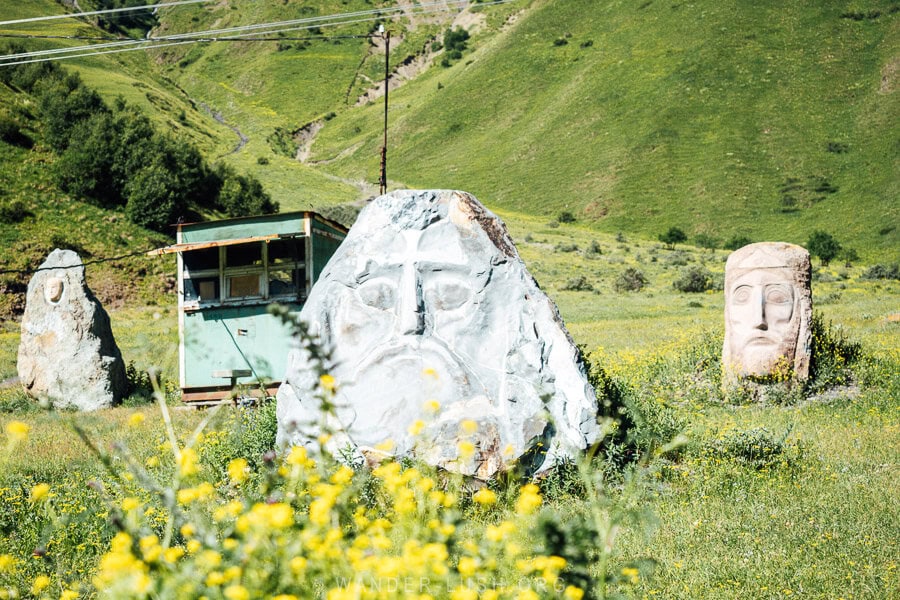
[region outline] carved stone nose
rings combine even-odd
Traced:
[[[397,312],[398,334],[403,335],[418,335],[424,331],[424,309],[422,296],[421,283],[414,265],[405,266],[401,285],[399,301],[397,305]]]

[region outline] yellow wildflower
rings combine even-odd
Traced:
[[[145,415],[142,413],[134,413],[129,417],[128,422],[129,426],[134,427],[140,426],[145,420]]]
[[[38,575],[34,580],[31,589],[31,593],[35,596],[39,596],[43,590],[47,588],[50,585],[51,581],[49,577],[45,575]]]
[[[516,503],[516,513],[524,515],[529,515],[535,512],[542,504],[542,499],[540,495],[538,486],[534,484],[527,484],[521,488],[519,497]]]
[[[200,550],[202,546],[201,542],[195,539],[191,539],[186,543],[187,552],[193,554]]]
[[[165,550],[163,554],[164,560],[168,562],[173,563],[180,559],[185,553],[184,549],[180,547],[172,547]]]
[[[460,424],[461,428],[463,432],[468,434],[472,434],[476,432],[478,428],[477,422],[470,420],[463,420]]]
[[[330,480],[334,485],[343,486],[349,483],[352,479],[354,475],[354,471],[349,467],[343,464],[331,477]]]
[[[183,448],[178,455],[178,463],[180,475],[183,477],[188,477],[197,474],[199,470],[198,464],[199,458],[196,452],[191,448]]]
[[[629,579],[632,584],[636,584],[639,579],[639,573],[638,569],[630,567],[626,567],[621,570],[621,574],[625,577]]]
[[[64,590],[60,596],[60,600],[77,600],[79,597],[79,593],[75,591],[71,590]]]
[[[457,569],[461,576],[465,578],[470,578],[476,573],[478,566],[477,562],[473,557],[464,556],[459,559]]]
[[[218,571],[211,571],[207,576],[205,581],[205,585],[211,587],[221,586],[225,581],[224,575]]]
[[[15,559],[13,556],[6,554],[0,554],[0,572],[11,571],[15,563]]]
[[[30,494],[30,502],[35,503],[39,502],[47,497],[50,491],[50,486],[45,483],[41,483],[32,487]]]
[[[460,441],[457,445],[458,452],[461,458],[465,460],[472,457],[475,451],[475,447],[473,443],[467,440],[463,440],[465,441]]]
[[[418,436],[423,430],[425,426],[425,422],[419,418],[411,424],[407,429],[408,433],[412,436]]]
[[[430,413],[436,413],[440,410],[441,404],[436,400],[432,399],[427,401],[424,405],[425,410]]]
[[[563,594],[564,600],[582,600],[584,594],[584,590],[580,588],[575,586],[570,585],[565,588]]]
[[[477,600],[478,594],[476,590],[461,586],[459,586],[452,591],[450,596],[451,600]]]
[[[249,472],[249,466],[247,460],[243,458],[236,458],[229,462],[227,469],[229,477],[234,484],[241,484],[247,479]]]
[[[305,571],[308,563],[307,558],[298,556],[290,559],[289,565],[291,570],[295,575],[299,575]]]
[[[124,511],[128,512],[132,511],[136,509],[140,506],[140,502],[137,498],[133,497],[127,497],[122,500],[121,506]]]
[[[7,424],[5,429],[8,439],[12,445],[27,441],[31,427],[25,423],[18,421],[12,421]]]
[[[336,388],[336,380],[332,375],[328,374],[324,374],[320,376],[319,382],[322,388],[330,393],[334,393]]]
[[[473,496],[473,500],[479,504],[483,506],[488,506],[492,505],[496,503],[497,499],[496,493],[489,489],[485,487],[477,491]]]
[[[249,600],[250,596],[249,591],[244,586],[238,585],[232,585],[225,588],[224,595],[227,600]]]

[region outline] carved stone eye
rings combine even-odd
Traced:
[[[788,304],[792,302],[792,296],[789,289],[788,289],[783,286],[769,286],[766,290],[766,302],[774,304]]]
[[[389,281],[382,279],[373,279],[362,283],[357,289],[357,292],[361,301],[368,306],[383,310],[393,309],[396,301],[395,288]]]
[[[752,293],[752,288],[749,286],[740,286],[733,291],[732,298],[733,302],[737,304],[742,304],[746,303],[750,300]]]
[[[472,290],[466,285],[461,282],[455,281],[436,281],[433,285],[429,286],[426,292],[426,300],[428,304],[438,310],[452,310],[461,307],[469,301],[472,295]]]

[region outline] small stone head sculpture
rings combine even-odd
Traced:
[[[809,253],[801,247],[792,244],[773,242],[762,242],[748,245],[732,253],[727,260],[725,278],[725,340],[723,348],[723,364],[728,382],[742,379],[765,380],[773,377],[788,376],[793,379],[804,380],[808,377],[811,339],[810,323],[812,310],[810,280],[811,271]]]
[[[64,289],[64,282],[62,278],[58,277],[50,277],[45,281],[44,288],[44,296],[46,301],[50,304],[58,304],[62,297]]]

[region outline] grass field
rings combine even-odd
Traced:
[[[726,254],[679,245],[673,252],[656,242],[599,234],[578,224],[553,226],[537,218],[505,215],[520,251],[543,288],[556,300],[577,342],[585,346],[593,360],[629,389],[648,421],[642,426],[666,437],[683,434],[687,442],[676,451],[648,456],[624,479],[613,472],[598,498],[578,496],[565,479],[545,482],[543,492],[549,514],[566,515],[565,523],[580,523],[596,510],[610,518],[638,511],[633,522],[623,518],[608,538],[612,551],[604,568],[611,576],[607,593],[628,598],[888,598],[900,593],[897,565],[900,513],[896,502],[900,427],[900,358],[897,353],[897,282],[861,280],[865,266],[817,268],[814,285],[815,309],[852,339],[863,342],[864,356],[855,368],[855,383],[803,401],[765,405],[727,404],[713,391],[702,364],[718,355],[722,330],[722,292],[678,293],[671,284],[683,269],[702,264],[720,279]],[[67,422],[73,421],[108,451],[121,441],[140,464],[159,453],[166,436],[155,407],[140,403],[87,415],[44,413],[31,406],[13,389],[0,392],[3,426],[16,419],[32,427],[30,443],[3,463],[2,489],[5,497],[0,553],[27,554],[35,544],[50,547],[52,559],[20,563],[8,580],[25,590],[41,572],[71,588],[75,579],[88,580],[114,531],[107,522],[114,509],[88,510],[83,519],[65,520],[63,530],[52,533],[47,514],[20,517],[28,509],[27,490],[42,481],[51,485],[54,505],[67,514],[98,506],[98,493],[84,485],[92,479],[104,480],[110,508],[127,497],[153,498],[129,480],[113,481],[93,454],[78,440]],[[113,310],[112,324],[125,358],[141,368],[157,365],[169,381],[176,380],[174,298],[169,305]],[[510,517],[514,494],[505,492],[493,513],[466,508],[460,526],[478,541],[478,528]],[[613,280],[628,266],[639,268],[650,282],[640,292],[616,292]],[[11,324],[0,335],[4,377],[12,371],[17,334]],[[184,440],[204,413],[173,411],[175,424]],[[562,291],[571,279],[583,276],[596,291]],[[234,429],[228,420],[207,430],[212,440]],[[223,449],[249,459],[259,458],[240,444]],[[600,253],[583,255],[594,241]],[[146,418],[129,426],[135,413]]]

